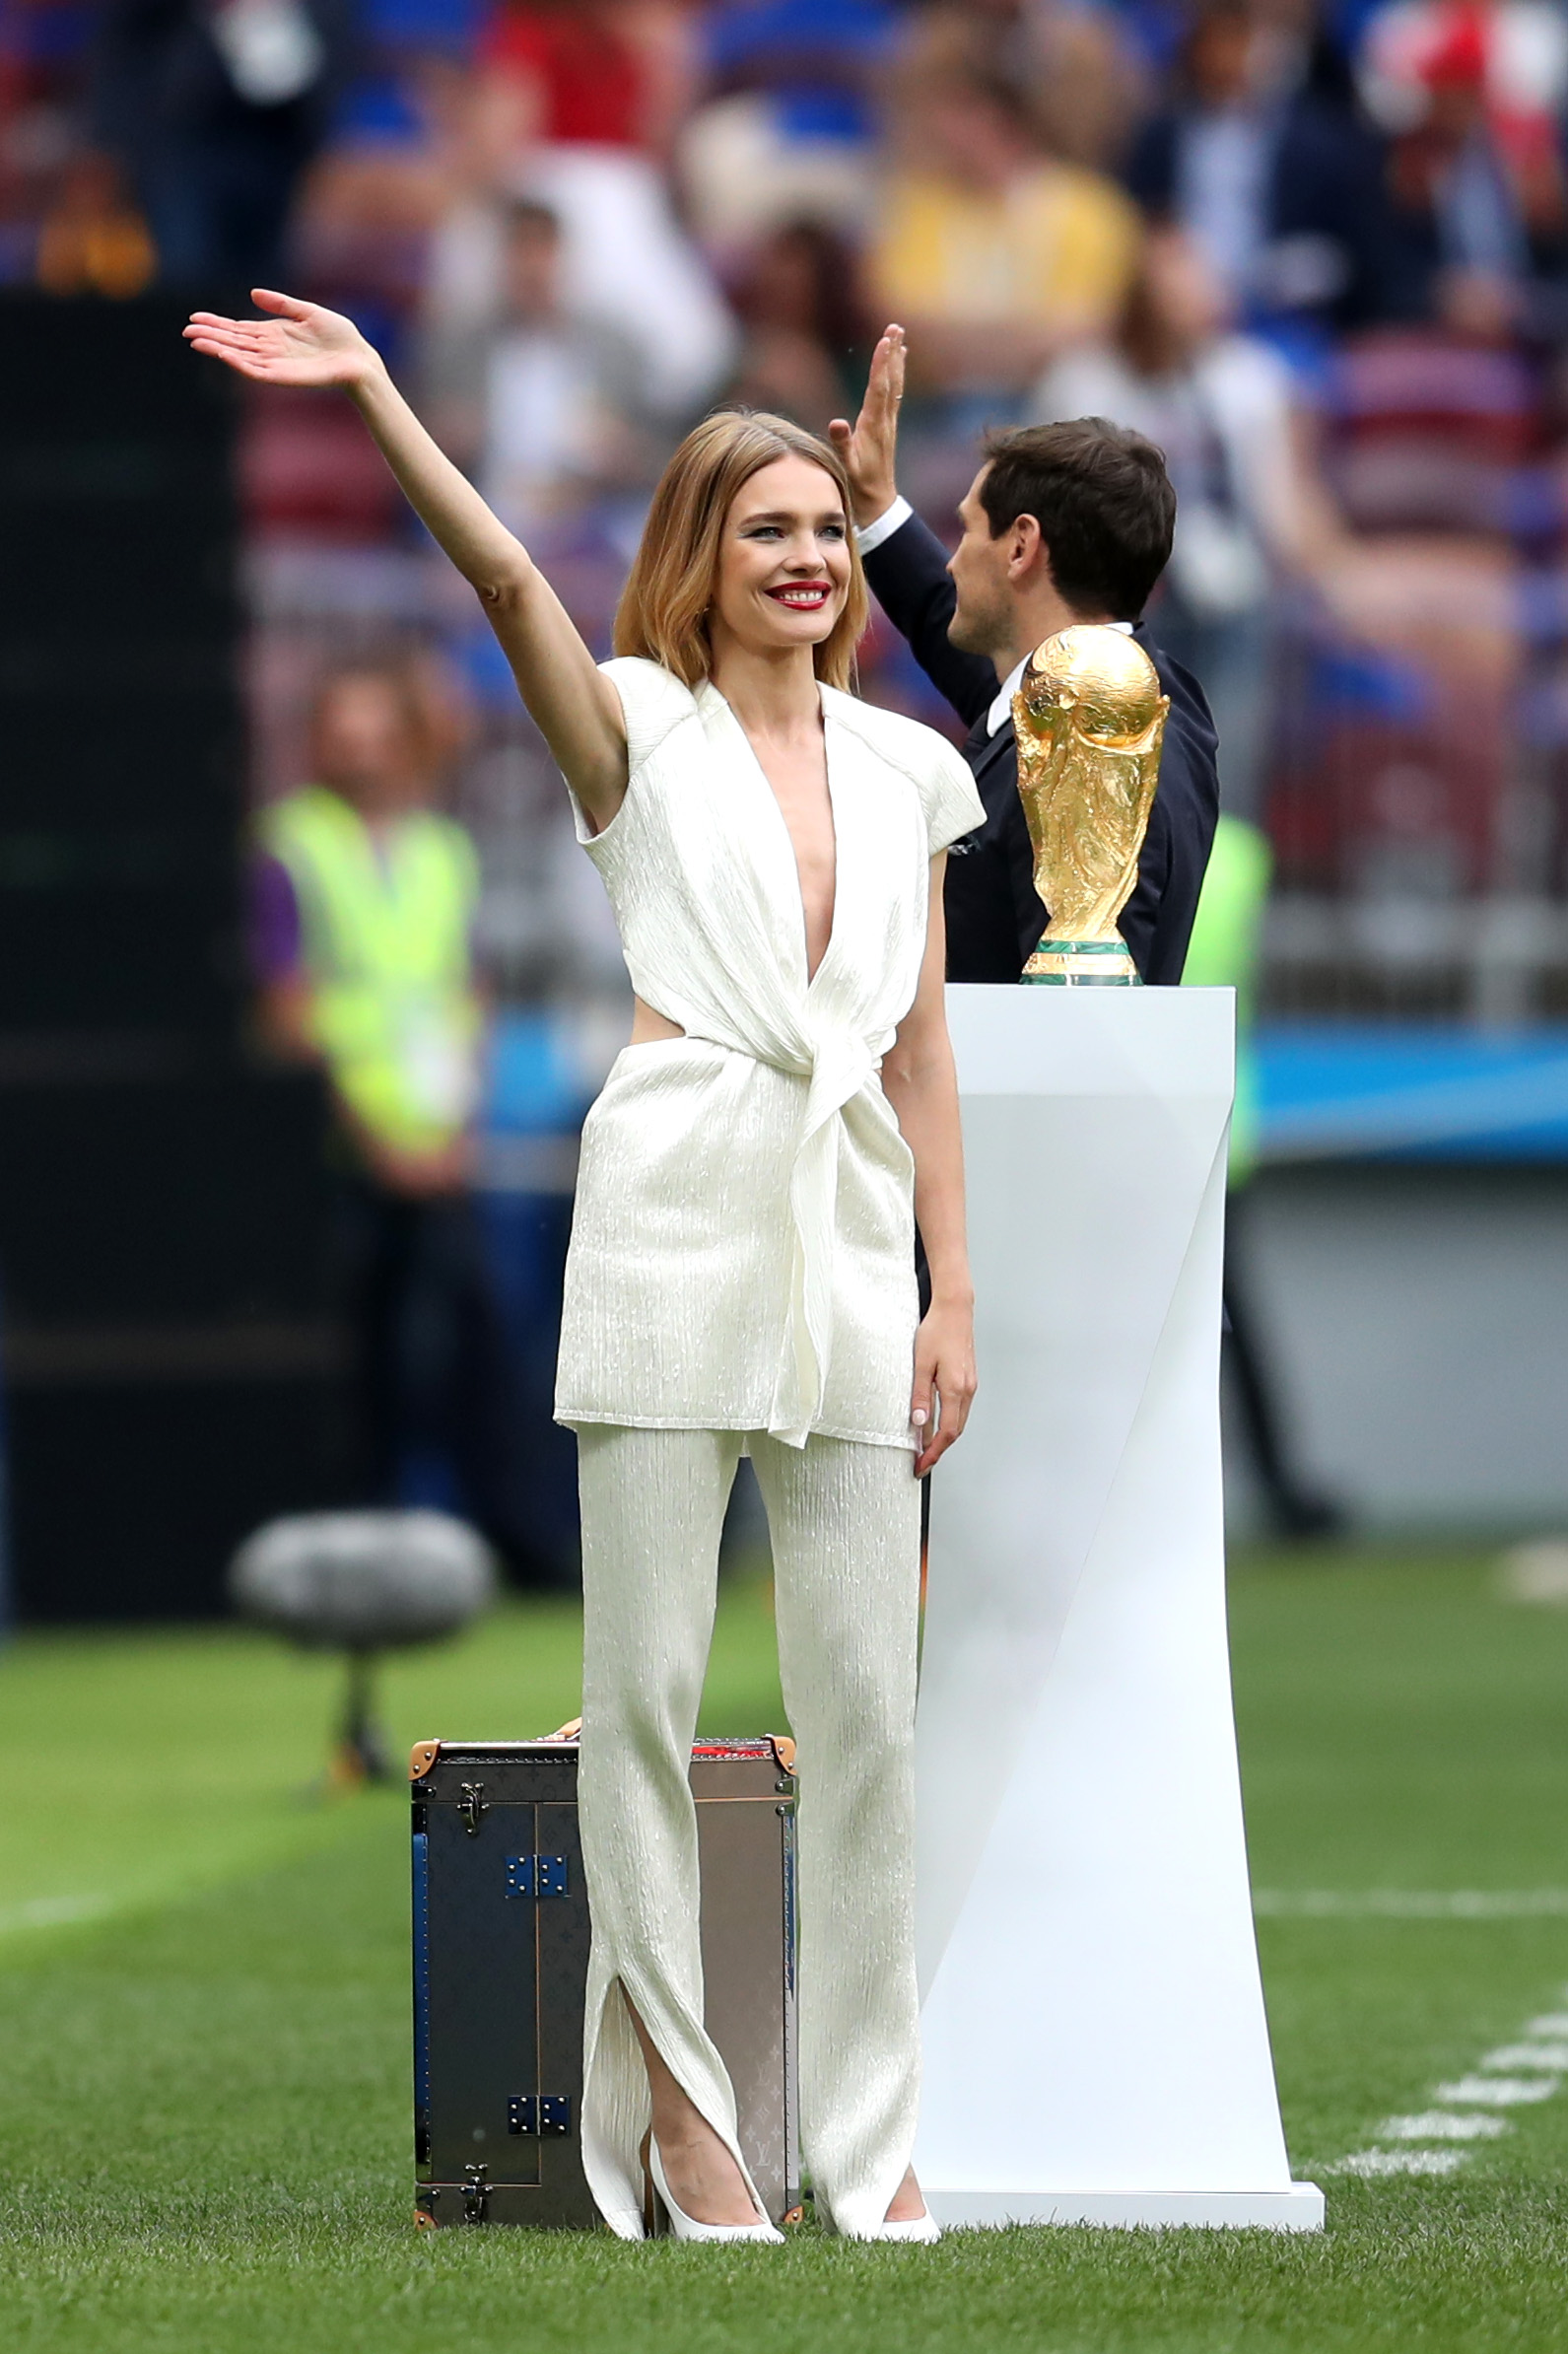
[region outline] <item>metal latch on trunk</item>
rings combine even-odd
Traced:
[[[505,1860],[505,1894],[507,1898],[547,1898],[564,1897],[569,1894],[569,1857],[561,1854],[509,1855]]]
[[[528,2095],[510,2098],[508,2105],[509,2133],[515,2135],[534,2137],[565,2136],[571,2131],[571,2098],[567,2096]]]

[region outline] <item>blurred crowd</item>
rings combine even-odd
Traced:
[[[653,481],[682,431],[717,401],[779,409],[816,431],[855,408],[880,326],[902,321],[912,353],[901,487],[949,535],[987,425],[1101,414],[1142,429],[1164,449],[1181,500],[1176,549],[1150,623],[1206,686],[1221,732],[1221,794],[1258,901],[1274,873],[1258,995],[1269,1011],[1531,1020],[1568,1005],[1568,0],[4,0],[0,8],[0,282],[37,297],[237,310],[261,283],[347,310],[376,341],[434,433],[533,549],[589,641],[602,649]],[[466,1508],[525,1577],[570,1578],[575,1542],[571,1442],[550,1421],[554,1344],[579,1119],[626,1033],[629,990],[603,892],[576,849],[559,780],[471,597],[415,525],[350,406],[323,394],[244,394],[239,443],[256,837],[250,908],[258,1032],[277,1053],[322,1066],[338,1109],[338,1280],[355,1346],[369,1495]],[[875,619],[860,659],[863,691],[943,727],[952,723],[895,632]],[[1280,1450],[1256,1367],[1248,1417],[1282,1526],[1329,1525]]]
[[[684,426],[719,399],[781,409],[815,429],[854,406],[876,330],[897,316],[912,341],[905,488],[944,529],[987,423],[1101,412],[1142,427],[1166,449],[1182,506],[1157,632],[1204,677],[1220,723],[1226,803],[1270,829],[1279,881],[1266,987],[1285,1005],[1518,1017],[1555,1009],[1568,985],[1563,760],[1568,730],[1568,10],[1556,0],[11,0],[0,22],[0,270],[12,284],[125,299],[153,286],[219,307],[269,281],[350,311],[380,344],[437,435],[541,555],[589,637],[602,643],[650,483]],[[593,1004],[618,989],[609,935],[569,867],[553,780],[472,617],[430,564],[351,413],[307,394],[257,402],[245,430],[260,794],[301,782],[307,709],[321,659],[412,639],[447,662],[453,774],[486,860],[481,919],[505,995]],[[901,645],[878,630],[862,665],[867,692],[943,723]]]

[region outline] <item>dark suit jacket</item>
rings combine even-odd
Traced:
[[[954,649],[946,633],[957,599],[940,541],[916,516],[864,560],[871,588],[932,683],[973,729],[964,749],[987,812],[985,825],[950,850],[944,897],[948,979],[958,982],[1016,982],[1044,928],[1044,912],[1034,887],[1032,851],[1016,782],[1016,754],[1011,722],[988,738],[985,717],[998,690],[990,659]],[[1141,624],[1134,634],[1151,657],[1170,702],[1157,793],[1134,889],[1119,925],[1144,982],[1179,984],[1218,813],[1215,728],[1201,688],[1191,674],[1152,644]]]

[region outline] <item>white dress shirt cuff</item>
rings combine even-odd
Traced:
[[[855,530],[855,539],[862,558],[870,554],[902,527],[914,513],[911,503],[902,496],[896,496],[891,506],[869,525]]]

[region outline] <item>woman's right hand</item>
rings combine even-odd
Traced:
[[[251,295],[258,308],[274,314],[266,319],[238,320],[205,312],[193,313],[182,333],[194,350],[219,359],[240,375],[261,382],[290,386],[356,388],[381,367],[379,356],[350,319],[327,310],[273,291],[256,289]]]

